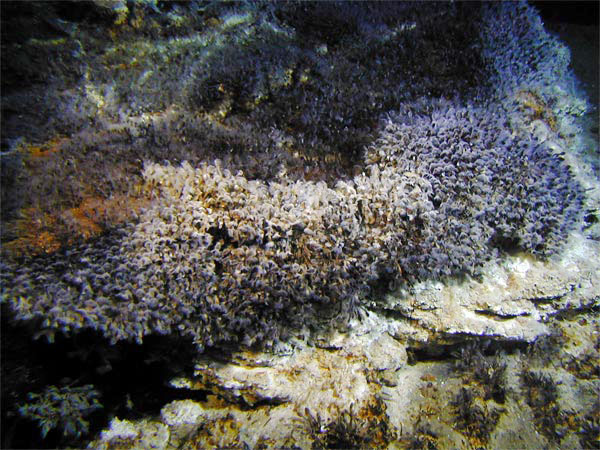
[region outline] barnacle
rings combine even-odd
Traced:
[[[307,408],[298,413],[296,428],[306,429],[312,442],[312,449],[335,448],[353,449],[358,448],[385,448],[389,443],[397,438],[396,434],[390,429],[385,409],[385,403],[378,399],[374,399],[358,411],[353,411],[354,407],[343,411],[337,411],[332,419],[328,421],[321,418],[319,413],[314,414]]]
[[[550,376],[529,370],[524,370],[521,374],[521,381],[526,395],[527,403],[531,408],[535,418],[536,424],[543,433],[551,440],[560,440],[560,434],[557,428],[561,423],[563,414],[556,402],[558,399],[558,393],[555,381]]]
[[[600,421],[598,414],[600,407],[596,407],[595,412],[586,416],[582,421],[583,423],[580,428],[578,432],[580,436],[580,442],[583,448],[597,448],[600,444]]]
[[[140,341],[150,333],[175,333],[192,338],[199,348],[230,342],[273,344],[289,329],[330,315],[343,321],[359,313],[363,296],[422,279],[477,274],[484,262],[518,248],[544,258],[556,252],[577,221],[583,201],[582,190],[565,161],[526,131],[527,114],[514,105],[515,96],[527,87],[536,105],[553,99],[552,84],[569,84],[568,59],[561,46],[544,32],[534,12],[523,4],[448,5],[447,14],[439,14],[432,5],[350,3],[343,8],[319,2],[302,7],[289,3],[250,10],[236,4],[223,7],[222,16],[207,28],[202,15],[190,14],[190,36],[183,25],[171,30],[176,36],[151,45],[142,40],[108,46],[88,67],[81,89],[66,101],[54,100],[66,125],[82,130],[60,143],[50,140],[30,165],[31,178],[24,177],[25,206],[41,204],[36,216],[49,219],[34,231],[38,253],[51,253],[60,241],[66,252],[39,257],[25,247],[23,265],[8,261],[2,273],[2,294],[19,316],[70,332],[92,326],[113,341],[128,339]],[[127,27],[153,35],[158,22],[140,19],[159,12],[149,5],[137,7]],[[501,367],[482,365],[481,381],[494,387],[487,394],[501,399]],[[339,24],[332,35],[322,35],[317,23]],[[451,37],[478,45],[453,46]],[[515,33],[515,16],[528,33]],[[422,65],[422,59],[435,62],[435,68]],[[93,115],[98,123],[84,126]],[[499,29],[506,39],[495,38]]]
[[[500,413],[497,409],[489,408],[484,405],[483,407],[477,404],[476,399],[472,391],[463,387],[451,403],[456,415],[456,424],[457,428],[468,436],[475,442],[477,447],[485,445],[492,431],[494,430],[499,419]]]
[[[500,358],[495,355],[492,357],[485,357],[483,354],[483,347],[475,343],[471,343],[460,349],[460,353],[455,354],[457,358],[455,365],[456,369],[462,372],[466,372],[482,385],[484,393],[484,399],[488,401],[491,397],[498,403],[504,403],[506,394],[505,379],[506,364],[501,362]]]
[[[19,407],[19,412],[22,416],[38,421],[43,438],[47,435],[50,430],[61,427],[65,436],[77,437],[88,432],[89,424],[85,418],[95,411],[103,407],[98,400],[100,393],[91,385],[76,387],[64,387],[48,386],[42,394],[30,393],[28,397],[29,402]]]

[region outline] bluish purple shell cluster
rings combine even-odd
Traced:
[[[562,48],[545,34],[534,11],[523,4],[506,3],[473,8],[482,24],[480,39],[465,46],[463,63],[477,60],[488,65],[468,71],[470,77],[482,76],[477,87],[468,82],[450,82],[436,95],[430,92],[433,79],[439,84],[445,78],[460,78],[442,43],[436,47],[422,69],[415,66],[415,80],[405,79],[406,92],[382,99],[361,97],[362,101],[394,106],[372,120],[380,124],[357,162],[360,172],[334,182],[310,181],[286,174],[285,165],[270,160],[281,171],[264,178],[214,160],[173,165],[146,161],[142,173],[143,189],[156,200],[138,219],[91,242],[53,254],[2,267],[2,295],[21,319],[39,319],[42,328],[67,332],[91,327],[112,340],[141,340],[149,334],[177,334],[189,337],[201,348],[230,342],[269,343],[285,338],[288,329],[308,326],[324,313],[341,316],[351,314],[366,295],[386,285],[477,274],[483,263],[513,250],[523,250],[544,258],[556,252],[576,223],[584,198],[565,161],[545,143],[537,140],[521,125],[528,120],[515,106],[514,96],[522,89],[534,90],[543,98],[549,98],[552,83],[564,81],[568,59],[555,58]],[[421,30],[441,19],[432,8],[403,6],[397,13],[411,18],[395,29],[365,21],[360,32],[374,41],[389,39],[414,28]],[[359,110],[345,126],[339,111],[320,106],[329,112],[324,119],[339,135],[344,129],[362,133]],[[221,101],[203,74],[196,82],[190,102]],[[311,133],[289,137],[296,145],[311,137],[314,148],[336,140],[316,127]],[[285,68],[280,69],[281,80],[268,89],[286,92]],[[318,122],[313,104],[298,121]],[[337,18],[341,23],[360,22],[349,9]],[[453,33],[459,32],[461,16],[452,8]],[[306,57],[306,49],[292,52],[298,62]],[[497,31],[508,37],[500,42],[489,37]],[[446,66],[433,69],[426,64],[446,60]],[[297,17],[283,8],[291,23]],[[272,57],[284,60],[282,48]],[[220,64],[212,77],[222,76]],[[273,138],[275,147],[288,145]],[[458,88],[453,97],[447,86]]]
[[[521,249],[543,257],[556,251],[560,242],[576,222],[583,200],[581,190],[573,180],[567,164],[546,145],[528,136],[520,137],[512,134],[507,127],[507,116],[499,107],[461,107],[449,102],[428,101],[407,105],[399,112],[389,115],[379,139],[368,149],[367,160],[382,167],[391,166],[402,172],[412,172],[430,183],[426,195],[429,202],[420,212],[422,238],[414,251],[415,257],[407,257],[407,273],[419,272],[424,277],[455,274],[464,271],[473,272],[475,267],[501,250]],[[418,271],[411,270],[409,261],[415,260],[428,269]]]

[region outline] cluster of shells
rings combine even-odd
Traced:
[[[268,181],[230,170],[213,158],[175,166],[146,162],[142,174],[142,190],[153,202],[136,220],[113,229],[96,240],[20,264],[8,263],[2,272],[3,295],[22,319],[39,318],[43,330],[96,329],[114,341],[175,332],[192,338],[200,348],[233,341],[249,344],[279,341],[291,328],[304,326],[327,312],[330,318],[351,316],[367,292],[418,280],[476,273],[484,262],[516,247],[545,257],[556,251],[576,222],[583,200],[582,190],[562,157],[526,132],[527,117],[515,105],[515,92],[525,83],[543,99],[554,94],[549,81],[568,81],[567,58],[560,59],[562,47],[544,33],[536,16],[525,5],[483,7],[482,56],[497,83],[490,91],[483,81],[477,97],[451,100],[428,97],[405,103],[382,119],[376,139],[363,151],[362,173],[330,184],[287,177],[283,165],[279,176]],[[488,39],[492,29],[512,35],[516,15],[530,34],[501,41]],[[543,51],[536,52],[537,38],[544,42]]]
[[[179,167],[147,163],[143,171],[144,191],[155,199],[153,205],[142,213],[137,222],[103,237],[100,241],[52,258],[52,265],[38,262],[17,269],[18,276],[10,289],[14,307],[22,317],[43,316],[46,328],[93,327],[115,340],[142,339],[145,334],[178,332],[191,337],[201,347],[238,340],[248,344],[279,341],[287,328],[302,326],[317,311],[327,310],[342,316],[351,315],[365,293],[383,283],[395,284],[403,281],[476,272],[478,267],[501,249],[507,239],[532,252],[555,248],[572,226],[581,206],[581,193],[565,162],[535,141],[512,138],[502,126],[502,117],[478,108],[454,108],[445,103],[443,111],[423,112],[417,106],[389,116],[379,139],[366,150],[366,171],[352,179],[329,187],[324,182],[248,180],[241,172],[233,174],[217,161],[194,168],[186,162]]]

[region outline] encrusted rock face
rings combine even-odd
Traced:
[[[44,317],[46,328],[97,327],[113,340],[136,338],[140,342],[145,334],[178,332],[191,336],[200,347],[239,340],[247,344],[280,341],[281,326],[303,326],[316,307],[337,305],[344,312],[354,313],[355,305],[373,286],[478,273],[482,263],[509,249],[529,250],[532,254],[547,255],[558,249],[577,219],[583,196],[566,163],[546,146],[531,139],[513,138],[504,127],[505,116],[477,108],[455,108],[451,103],[430,101],[420,106],[406,106],[402,114],[389,117],[379,137],[368,149],[366,172],[331,188],[324,183],[248,180],[241,172],[234,175],[218,163],[193,169],[187,162],[179,168],[148,163],[144,169],[142,190],[155,197],[154,205],[141,214],[136,224],[124,227],[108,246],[107,238],[48,259],[22,266],[15,272],[17,283],[6,281],[6,295],[23,318]]]
[[[18,283],[5,283],[5,295],[23,318],[44,317],[46,327],[67,329],[93,326],[115,341],[134,338],[140,342],[146,334],[179,332],[191,336],[200,347],[240,340],[246,344],[279,342],[283,327],[301,327],[318,307],[337,306],[343,316],[355,313],[355,306],[372,287],[479,273],[481,264],[508,250],[521,249],[545,257],[556,251],[578,219],[584,197],[566,162],[548,144],[526,135],[526,130],[508,127],[508,113],[495,105],[461,107],[452,102],[426,99],[405,106],[385,119],[378,137],[366,150],[364,173],[330,187],[323,182],[291,181],[282,176],[279,181],[248,180],[241,171],[234,175],[219,162],[194,168],[185,161],[180,168],[147,163],[142,174],[141,196],[155,200],[135,222],[114,233],[110,246],[106,238],[71,250],[67,258],[61,255],[23,265],[13,274]]]
[[[11,140],[2,159],[9,209],[1,214],[9,232],[3,250],[1,296],[10,313],[52,340],[58,334],[76,338],[87,333],[119,345],[165,336],[196,351],[193,370],[170,380],[170,387],[189,393],[191,398],[166,403],[158,416],[127,422],[118,413],[90,448],[167,448],[292,446],[326,448],[407,446],[419,448],[518,447],[515,429],[537,446],[586,446],[597,424],[598,375],[590,361],[597,359],[597,318],[577,316],[600,306],[599,185],[582,155],[584,138],[577,122],[588,107],[576,91],[567,48],[546,33],[535,10],[523,3],[445,4],[298,3],[249,5],[100,2],[89,5],[110,33],[111,41],[97,35],[96,24],[84,15],[76,25],[62,20],[58,9],[31,6],[35,17],[67,37],[10,44],[7,53],[38,49],[78,68],[80,75],[53,63],[42,109],[23,113],[33,121],[25,127],[13,116],[2,125]],[[25,110],[41,88],[24,85],[14,74],[39,71],[37,62],[11,73],[5,104]],[[39,117],[54,109],[60,112],[45,124]],[[555,367],[543,355],[556,346]]]
[[[334,332],[312,341],[291,340],[279,353],[241,351],[216,359],[210,356],[198,358],[192,376],[171,379],[171,387],[210,393],[205,401],[180,400],[165,405],[152,427],[168,427],[168,439],[152,441],[160,448],[204,446],[297,446],[308,448],[331,444],[336,448],[363,446],[413,445],[417,442],[431,442],[442,448],[467,448],[471,444],[493,448],[515,444],[528,435],[527,449],[567,442],[585,447],[587,436],[577,432],[582,426],[592,426],[599,382],[583,367],[598,356],[598,319],[592,315],[577,319],[577,313],[598,306],[600,270],[598,245],[582,247],[580,239],[560,260],[543,263],[525,255],[512,257],[500,264],[489,264],[481,280],[453,284],[425,283],[389,296],[363,313],[360,321],[353,321],[348,332]],[[522,377],[523,372],[546,377],[551,385],[563,383],[559,397],[546,404],[531,404],[527,397],[530,387]],[[90,448],[112,448],[122,442],[120,422],[116,418],[100,440],[92,443]],[[135,431],[134,443],[147,437],[147,422],[128,423]],[[550,406],[548,424],[540,422],[544,409]]]

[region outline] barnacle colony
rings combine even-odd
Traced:
[[[192,337],[200,347],[239,339],[247,344],[279,340],[286,325],[301,326],[318,307],[339,308],[342,315],[377,283],[473,273],[508,241],[538,254],[552,250],[572,225],[583,200],[577,184],[571,181],[566,163],[532,139],[509,136],[502,127],[502,115],[474,107],[461,107],[442,102],[428,114],[419,104],[407,105],[404,111],[388,117],[379,139],[367,149],[365,173],[329,188],[324,182],[247,180],[241,172],[234,174],[217,162],[195,168],[184,162],[180,167],[147,163],[143,171],[144,190],[156,197],[154,205],[143,212],[137,222],[103,236],[98,242],[19,266],[8,296],[22,318],[43,317],[45,327],[67,330],[82,327],[96,328],[112,339],[142,339],[146,334],[178,332]],[[37,296],[34,303],[21,300]]]
[[[330,184],[287,177],[283,169],[277,178],[246,176],[243,171],[234,172],[213,158],[198,162],[202,150],[175,148],[195,161],[174,166],[156,163],[171,152],[162,140],[161,127],[153,122],[123,124],[119,129],[140,131],[139,134],[128,132],[131,143],[148,159],[142,171],[143,192],[155,200],[135,221],[114,228],[96,239],[58,253],[7,264],[2,272],[2,293],[21,319],[39,319],[44,329],[71,331],[91,327],[114,341],[132,339],[141,341],[145,335],[170,333],[191,337],[200,348],[226,342],[269,343],[281,339],[291,329],[316,322],[316,311],[346,318],[371,288],[424,279],[476,273],[484,262],[513,247],[545,257],[558,249],[558,246],[575,224],[583,199],[579,183],[570,176],[569,167],[547,144],[534,140],[525,122],[530,119],[512,103],[525,84],[542,98],[558,95],[552,90],[557,81],[567,76],[568,59],[561,59],[560,46],[545,35],[535,17],[524,5],[482,6],[481,46],[484,48],[474,56],[470,50],[458,55],[459,62],[481,58],[494,84],[471,87],[450,75],[449,67],[434,67],[422,81],[408,87],[406,80],[384,79],[391,92],[384,104],[393,104],[395,110],[384,116],[375,136],[362,155],[362,173]],[[299,80],[297,92],[285,83],[269,87],[290,99],[302,99],[305,111],[297,116],[287,110],[288,123],[307,130],[297,134],[295,142],[304,142],[304,135],[318,146],[343,138],[350,125],[354,133],[347,142],[356,143],[362,135],[361,112],[354,111],[347,125],[341,114],[348,105],[322,106],[337,101],[337,75],[322,59],[334,54],[334,47],[309,58],[317,81],[306,89],[323,90],[314,103],[304,96],[304,81]],[[206,78],[205,67],[190,65],[185,90],[190,109],[210,106],[214,78]],[[281,62],[291,55],[300,62],[306,56],[290,30],[285,46],[266,45],[259,39],[252,41],[257,55],[269,55]],[[397,13],[418,18],[426,36],[432,25],[446,19],[408,6]],[[215,75],[228,72],[228,58],[205,58]],[[531,35],[515,38],[513,15],[522,15]],[[376,47],[387,50],[367,22],[357,27]],[[246,115],[276,120],[265,101]],[[146,95],[131,95],[137,102],[152,104],[152,93],[164,92],[152,85]],[[437,81],[446,80],[448,91],[423,97]],[[330,126],[323,133],[309,124],[321,120],[320,113]],[[564,127],[568,114],[557,110],[555,127]],[[235,55],[241,51],[236,41],[220,50]],[[343,20],[361,24],[359,8]],[[499,29],[511,35],[500,41],[491,38]],[[282,154],[271,149],[262,156],[265,161]],[[156,70],[154,83],[178,87],[160,78]],[[431,55],[433,61],[445,61],[443,51]],[[281,42],[270,27],[268,42]],[[469,72],[471,78],[484,77],[475,67]],[[408,56],[411,38],[402,38]],[[539,50],[535,40],[547,41]],[[232,90],[239,80],[229,80]],[[120,148],[124,160],[130,153]],[[240,63],[236,74],[245,73]],[[140,147],[155,145],[142,153]],[[351,72],[351,64],[340,64]]]

